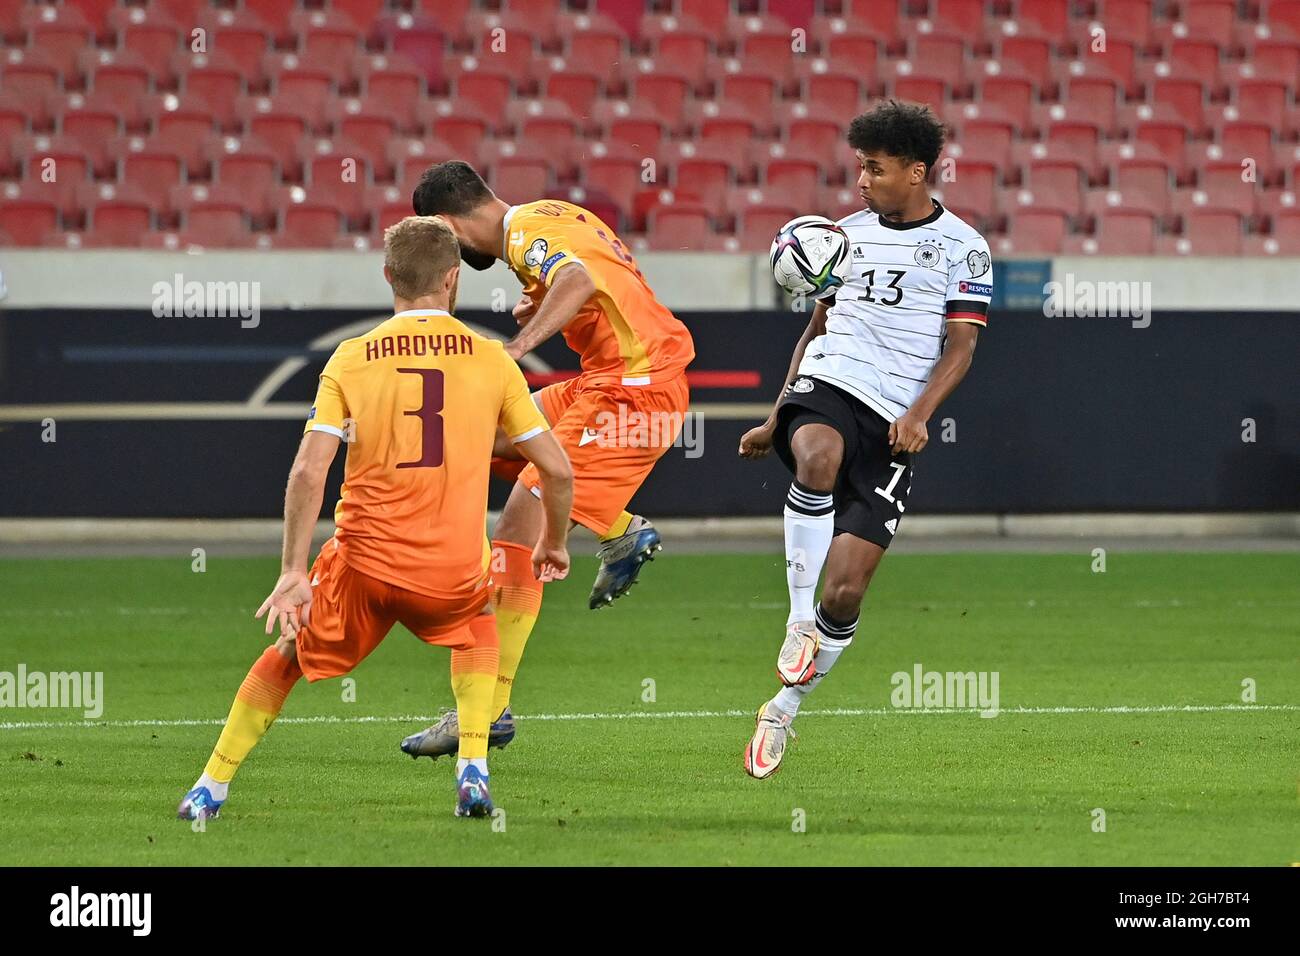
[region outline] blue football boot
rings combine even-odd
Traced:
[[[589,609],[596,609],[610,605],[613,601],[627,593],[636,582],[643,562],[654,560],[655,554],[662,550],[660,535],[650,522],[639,516],[634,516],[626,534],[603,544],[597,554],[601,562],[589,599]]]

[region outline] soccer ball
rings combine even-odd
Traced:
[[[820,297],[844,283],[842,268],[849,256],[849,239],[835,222],[820,216],[807,215],[795,218],[781,228],[773,241],[770,251],[770,263],[776,282],[790,294]]]

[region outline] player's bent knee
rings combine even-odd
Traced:
[[[839,448],[822,446],[796,453],[796,479],[805,486],[820,491],[830,491],[834,487],[842,459],[842,453]]]
[[[856,582],[830,580],[824,584],[821,600],[822,608],[838,621],[850,621],[858,616],[866,590]]]

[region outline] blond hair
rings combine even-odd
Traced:
[[[384,230],[385,263],[394,294],[403,299],[412,300],[439,290],[449,270],[460,263],[459,245],[454,233],[441,216],[408,216]]]

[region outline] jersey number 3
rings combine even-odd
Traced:
[[[397,372],[422,376],[422,406],[417,410],[406,410],[403,415],[419,417],[421,424],[421,456],[418,460],[398,463],[397,468],[438,467],[444,463],[444,422],[441,414],[444,406],[444,372],[440,369],[397,368]]]

